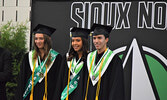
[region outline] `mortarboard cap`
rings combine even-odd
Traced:
[[[89,34],[90,34],[90,30],[89,29],[81,28],[73,27],[71,30],[72,37],[82,37],[87,39]]]
[[[45,34],[49,36],[51,36],[54,32],[56,29],[45,25],[39,24],[34,28],[34,31],[33,29],[34,34],[39,33]]]
[[[93,24],[91,28],[91,30],[93,33],[93,35],[104,35],[105,37],[109,37],[110,31],[111,33],[112,28],[113,27],[99,24]]]

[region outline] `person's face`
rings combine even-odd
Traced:
[[[43,49],[44,47],[44,35],[39,33],[36,33],[35,36],[35,42],[36,46],[40,49]]]
[[[78,52],[81,50],[82,46],[82,41],[81,37],[72,37],[72,46],[75,51]]]
[[[108,38],[104,38],[106,37],[103,35],[95,35],[97,36],[93,36],[93,42],[95,47],[98,51],[105,50],[107,42],[108,42]]]

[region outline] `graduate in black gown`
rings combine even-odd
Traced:
[[[93,36],[93,42],[96,49],[96,50],[88,54],[87,59],[87,68],[84,68],[81,73],[80,78],[78,85],[78,90],[77,88],[78,95],[75,95],[75,99],[73,100],[124,100],[124,87],[123,72],[123,68],[121,59],[112,51],[107,47],[107,43],[109,39],[109,34],[112,29],[112,27],[102,25],[98,24],[93,24],[92,28],[91,28]]]
[[[25,55],[21,65],[20,67],[20,71],[18,85],[18,89],[16,95],[16,100],[51,100],[53,97],[53,92],[57,82],[57,78],[59,73],[60,66],[62,58],[60,54],[51,48],[51,34],[54,33],[55,29],[47,26],[46,25],[38,24],[34,30],[33,30],[35,35],[34,36],[34,50],[33,50],[29,52]]]
[[[88,52],[88,36],[90,32],[90,30],[88,29],[73,27],[71,30],[71,38],[70,49],[68,53],[63,56],[60,73],[59,80],[58,84],[55,90],[55,95],[54,93],[55,98],[52,100],[73,100],[73,95],[77,94],[76,93],[77,86],[80,75],[80,71],[81,71],[83,67],[86,67],[86,60]]]
[[[11,53],[7,50],[3,48],[0,47],[0,100],[7,100],[6,93],[6,86],[5,86],[7,82],[8,81],[9,81],[11,77],[10,78],[11,74],[12,70],[11,72],[12,66],[12,57]]]

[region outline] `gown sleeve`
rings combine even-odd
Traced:
[[[48,100],[52,100],[52,99],[54,96],[54,91],[59,80],[58,77],[60,73],[60,66],[61,68],[60,64],[61,66],[62,56],[60,55],[61,54],[57,55],[56,60],[55,58],[54,64],[53,64],[51,69],[50,70],[48,74],[48,86],[49,84],[48,89]]]
[[[66,77],[68,77],[67,74],[67,62],[65,54],[62,59],[60,70],[57,83],[56,87],[54,91],[54,96],[52,100],[61,100],[61,94],[66,84]]]
[[[124,82],[123,69],[122,62],[118,56],[116,54],[115,60],[113,62],[113,66],[116,67],[112,69],[115,71],[115,76],[113,80],[113,83],[111,87],[109,96],[109,100],[124,100]]]

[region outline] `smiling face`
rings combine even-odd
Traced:
[[[44,47],[44,35],[40,33],[36,33],[35,36],[35,42],[36,46],[40,49],[43,49]]]
[[[95,47],[99,53],[103,52],[103,50],[104,52],[107,46],[108,38],[104,38],[106,37],[103,35],[97,35],[93,36],[93,42]]]
[[[81,37],[72,37],[72,46],[74,50],[74,51],[78,52],[82,49],[82,45],[83,45]]]

